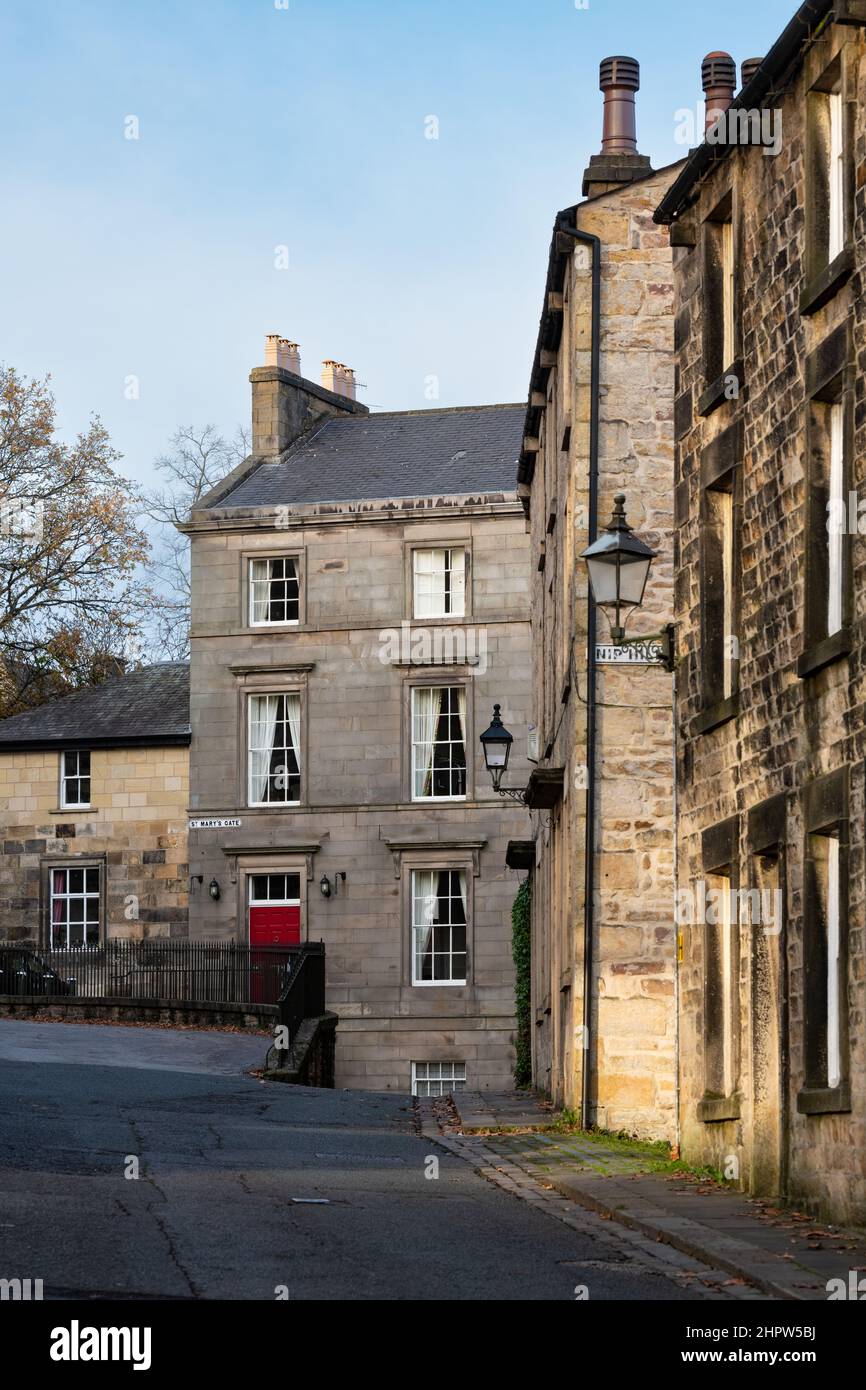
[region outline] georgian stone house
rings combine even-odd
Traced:
[[[662,666],[596,663],[595,643],[611,641],[590,597],[581,552],[607,523],[617,491],[625,491],[629,521],[658,552],[643,609],[629,620],[629,636],[659,632],[672,618],[673,370],[673,269],[668,234],[653,225],[653,211],[680,166],[655,172],[637,150],[633,119],[638,63],[618,56],[601,63],[601,86],[605,94],[605,131],[601,154],[593,156],[584,176],[584,201],[559,213],[554,225],[518,478],[531,529],[533,714],[538,765],[531,791],[534,843],[510,846],[509,860],[532,873],[533,1080],[559,1103],[580,1111],[586,1123],[673,1139],[676,1133],[676,1065],[672,677]]]
[[[775,154],[757,144],[705,143],[694,152],[655,214],[676,244],[676,469],[678,672],[678,753],[682,1143],[685,1158],[725,1167],[753,1193],[785,1195],[837,1219],[861,1221],[866,1213],[866,1005],[864,877],[866,634],[862,509],[866,408],[863,276],[866,269],[866,206],[861,174],[866,163],[866,5],[814,0],[801,8],[727,110],[727,131],[747,129],[749,114],[772,113],[783,134]],[[726,107],[734,95],[733,61],[713,54],[715,68],[728,67]]]
[[[186,937],[188,893],[187,826],[189,747],[189,669],[185,663],[171,663],[140,670],[0,722],[0,822],[3,826],[0,859],[0,939],[56,948],[92,946],[112,937]]]
[[[197,507],[185,529],[192,541],[190,858],[191,862],[190,936],[258,942],[325,941],[328,1007],[338,1014],[337,1085],[436,1093],[455,1087],[506,1087],[512,1081],[514,1014],[510,913],[518,878],[504,863],[508,839],[527,835],[525,808],[493,793],[478,741],[498,700],[517,735],[512,779],[524,783],[529,648],[527,539],[514,479],[523,423],[522,407],[504,406],[372,414],[357,402],[349,369],[328,362],[323,386],[302,378],[296,347],[269,340],[267,366],[253,370],[253,455]]]

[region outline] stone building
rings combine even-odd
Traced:
[[[530,790],[535,843],[511,846],[509,860],[532,873],[533,1079],[560,1104],[579,1110],[587,1123],[672,1139],[675,1135],[675,982],[672,683],[660,665],[597,663],[595,643],[611,639],[590,598],[581,552],[607,523],[617,491],[626,492],[629,521],[658,552],[643,608],[629,620],[629,636],[656,633],[671,621],[673,605],[671,553],[673,477],[673,273],[668,234],[653,224],[653,211],[681,166],[655,171],[637,151],[633,106],[640,75],[635,60],[616,56],[600,64],[605,106],[604,139],[583,177],[584,201],[559,213],[555,220],[519,468],[519,488],[529,519],[532,580],[532,678],[537,767]]]
[[[523,407],[503,406],[372,414],[356,401],[350,369],[328,361],[322,386],[301,377],[296,345],[269,338],[266,365],[253,371],[253,451],[251,457],[196,508],[186,529],[192,541],[192,596],[190,854],[192,874],[219,883],[220,900],[194,890],[190,905],[191,936],[260,941],[324,940],[328,1007],[338,1014],[337,1085],[436,1093],[456,1087],[506,1087],[513,1073],[514,993],[509,914],[518,880],[504,862],[508,839],[527,837],[526,809],[494,794],[477,740],[498,700],[517,728],[514,777],[524,779],[529,639],[527,538],[514,480],[523,427]]]
[[[754,1193],[787,1196],[832,1218],[861,1221],[866,1213],[866,976],[864,972],[864,733],[866,594],[861,517],[866,420],[863,275],[866,267],[866,200],[861,176],[866,160],[866,5],[813,0],[799,10],[764,60],[749,61],[738,96],[732,59],[713,53],[703,66],[725,120],[690,157],[656,213],[675,243],[677,616],[679,632],[677,773],[680,949],[680,1087],[684,1157],[718,1165]]]
[[[0,857],[0,940],[63,948],[96,944],[112,937],[185,937],[188,899],[187,826],[189,750],[189,668],[184,662],[146,668],[0,722],[0,819],[2,823],[2,853]]]

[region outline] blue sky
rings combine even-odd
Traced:
[[[228,433],[249,415],[248,369],[262,363],[264,335],[273,331],[300,341],[304,374],[318,380],[321,359],[332,356],[355,367],[371,409],[398,409],[525,399],[553,214],[580,197],[581,172],[600,140],[599,60],[623,52],[641,61],[637,143],[658,168],[681,157],[674,112],[700,102],[700,58],[718,47],[741,59],[764,53],[791,17],[796,0],[728,0],[720,6],[685,0],[589,0],[588,10],[564,0],[290,0],[287,10],[268,0],[73,0],[61,4],[6,0],[0,18],[3,172],[1,358],[32,375],[52,374],[63,434],[72,435],[96,411],[108,427],[129,475],[144,480],[177,424],[213,422]],[[425,381],[439,377],[439,401],[425,399]],[[289,270],[274,267],[278,246],[288,246]],[[439,119],[439,140],[424,138],[429,115]],[[139,121],[139,139],[124,138],[129,115]],[[139,399],[125,398],[129,377],[139,379]]]

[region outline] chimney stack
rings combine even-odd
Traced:
[[[720,50],[707,55],[702,62],[702,84],[705,95],[705,132],[711,128],[718,117],[726,111],[734,99],[736,83],[736,64],[730,55]]]
[[[357,385],[354,370],[343,364],[337,364],[337,369],[338,389],[339,393],[352,400],[357,399],[356,387]]]
[[[748,85],[757,70],[763,62],[763,58],[754,57],[743,61],[741,65],[741,87],[743,88]]]
[[[299,345],[285,338],[279,338],[278,343],[278,356],[277,365],[286,370],[300,376],[301,372]]]
[[[322,361],[321,380],[321,384],[323,388],[337,394],[342,394],[340,390],[338,374],[339,363],[331,359],[326,359]]]
[[[637,148],[635,114],[635,94],[639,87],[639,64],[634,58],[613,55],[600,63],[600,89],[604,95],[603,135],[600,153],[592,156],[583,177],[583,197],[594,197],[652,173],[650,158],[639,154]]]

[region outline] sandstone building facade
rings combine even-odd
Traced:
[[[189,672],[186,663],[169,663],[132,673],[0,722],[0,817],[2,821],[2,852],[0,856],[0,940],[62,949],[94,946],[110,938],[186,937],[188,904],[187,823],[189,752]]]
[[[532,677],[538,790],[530,783],[534,843],[510,847],[510,861],[532,873],[533,1078],[557,1103],[581,1112],[584,1123],[674,1140],[676,1132],[676,1046],[672,677],[655,665],[596,663],[596,643],[611,640],[590,596],[581,552],[607,523],[617,491],[626,492],[628,521],[658,552],[643,609],[629,620],[629,636],[656,633],[672,619],[673,375],[673,269],[668,234],[653,224],[653,211],[680,166],[655,172],[636,148],[633,113],[639,70],[633,59],[617,57],[601,63],[601,86],[605,94],[605,137],[584,176],[585,201],[558,214],[554,225],[542,317],[532,373],[518,485],[529,518],[532,583]]]
[[[194,511],[187,528],[192,544],[190,871],[221,888],[219,900],[193,893],[189,930],[192,938],[326,942],[327,1006],[338,1014],[337,1085],[436,1093],[456,1087],[507,1088],[513,1077],[514,977],[510,946],[510,910],[519,877],[504,864],[508,839],[527,836],[525,808],[494,794],[477,740],[498,700],[516,727],[515,778],[529,775],[524,752],[529,689],[528,544],[514,480],[524,413],[516,405],[371,415],[356,400],[349,370],[329,362],[323,386],[302,377],[295,346],[269,343],[267,365],[253,370],[253,455]]]
[[[727,110],[727,130],[744,129],[749,113],[772,113],[783,134],[776,154],[733,138],[696,149],[656,212],[676,245],[676,473],[678,672],[678,875],[680,938],[680,1085],[683,1156],[723,1168],[751,1192],[786,1196],[836,1219],[862,1221],[866,1208],[866,1009],[864,859],[866,560],[861,522],[866,410],[863,276],[866,259],[866,201],[860,175],[866,160],[866,15],[862,4],[805,3]],[[711,55],[728,99],[734,96],[733,60]]]

